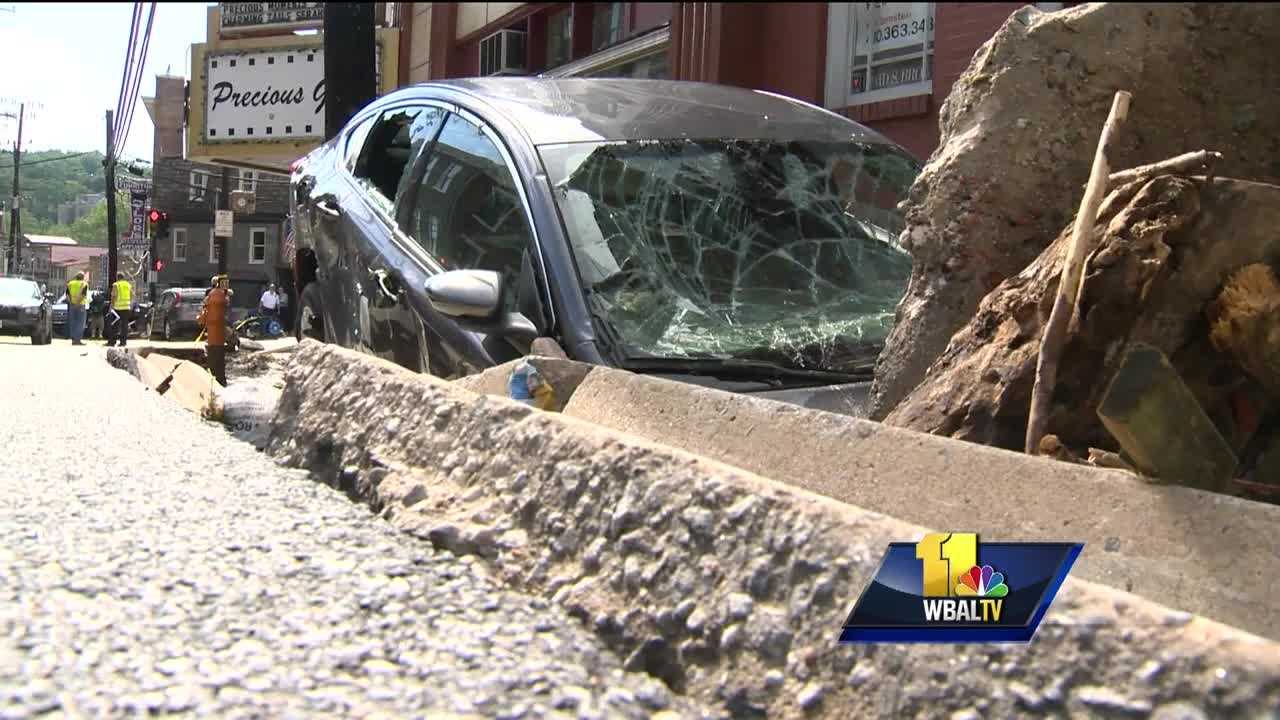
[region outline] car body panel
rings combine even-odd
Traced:
[[[544,335],[555,339],[570,358],[588,363],[618,365],[620,358],[605,358],[597,335],[608,327],[593,318],[538,146],[562,143],[690,138],[803,139],[895,145],[880,134],[820,108],[774,94],[700,83],[640,80],[485,78],[418,84],[383,96],[356,113],[340,133],[296,163],[291,179],[298,246],[314,252],[328,340],[447,378],[469,374],[512,359],[510,343],[464,328],[432,307],[424,293],[425,280],[443,269],[422,246],[401,233],[397,220],[376,206],[350,172],[351,142],[363,142],[383,112],[408,107],[438,107],[482,126],[515,176],[517,193],[532,236],[523,281],[536,296],[522,295],[520,307]],[[653,374],[845,413],[864,404],[867,382],[776,390],[777,384],[733,381],[707,375]],[[421,181],[423,160],[436,149],[434,140],[424,143],[408,161],[413,169],[410,187]],[[395,300],[379,289],[380,278],[395,291]]]
[[[53,335],[53,320],[52,303],[40,292],[38,284],[28,278],[5,276],[0,276],[0,283],[5,283],[5,292],[0,292],[0,335],[9,336],[26,336],[35,337],[43,335],[45,339],[51,339]],[[20,285],[23,286],[12,294],[8,291]]]

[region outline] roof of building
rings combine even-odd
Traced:
[[[726,138],[830,141],[841,142],[853,141],[892,144],[885,136],[830,111],[775,93],[707,83],[648,79],[490,77],[423,83],[400,92],[411,93],[436,87],[472,95],[494,107],[524,129],[536,145],[609,140],[690,139]]]
[[[50,263],[57,265],[71,264],[99,257],[108,253],[107,248],[78,246],[74,247],[57,246],[51,248],[51,254]]]
[[[28,234],[23,233],[23,236],[30,244],[37,245],[72,246],[77,246],[78,244],[75,240],[69,237],[44,235]]]

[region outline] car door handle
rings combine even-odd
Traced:
[[[384,301],[388,304],[396,304],[399,300],[400,294],[397,289],[393,290],[391,286],[396,284],[394,279],[389,277],[388,273],[384,270],[379,269],[373,272],[376,283]]]
[[[313,206],[322,213],[332,218],[336,218],[341,217],[342,213],[340,209],[334,205],[333,199],[327,196],[316,200]]]

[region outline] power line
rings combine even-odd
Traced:
[[[139,60],[135,68],[135,75],[132,94],[128,101],[127,118],[124,127],[123,139],[119,141],[119,147],[125,147],[127,141],[138,102],[139,93],[144,73],[146,61],[149,49],[149,42],[151,37],[156,6],[155,0],[150,3],[146,28],[144,32]]]
[[[98,151],[87,151],[53,158],[49,158],[28,162],[22,162],[20,167],[25,168],[45,163],[76,158],[96,153]],[[9,169],[13,167],[12,163],[7,165],[0,165],[0,169]]]
[[[133,12],[126,53],[125,61],[122,71],[120,88],[118,93],[116,109],[114,116],[114,125],[112,129],[114,137],[119,137],[119,132],[123,115],[122,111],[125,99],[128,93],[129,81],[136,46],[137,34],[141,19],[141,2],[134,2]],[[114,156],[114,142],[113,147],[108,149],[108,154]]]

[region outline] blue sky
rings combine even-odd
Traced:
[[[132,3],[31,3],[0,0],[0,102],[0,112],[17,112],[15,98],[41,104],[24,124],[24,149],[38,150],[57,149],[76,151],[105,149],[105,110],[114,108],[119,94],[132,15]],[[204,41],[207,2],[157,3],[151,40],[130,132],[123,155],[150,160],[153,129],[140,97],[154,95],[154,75],[167,73],[189,77],[189,45]],[[15,121],[0,117],[0,148],[11,149],[18,129]],[[145,28],[147,5],[143,6],[142,23]]]

